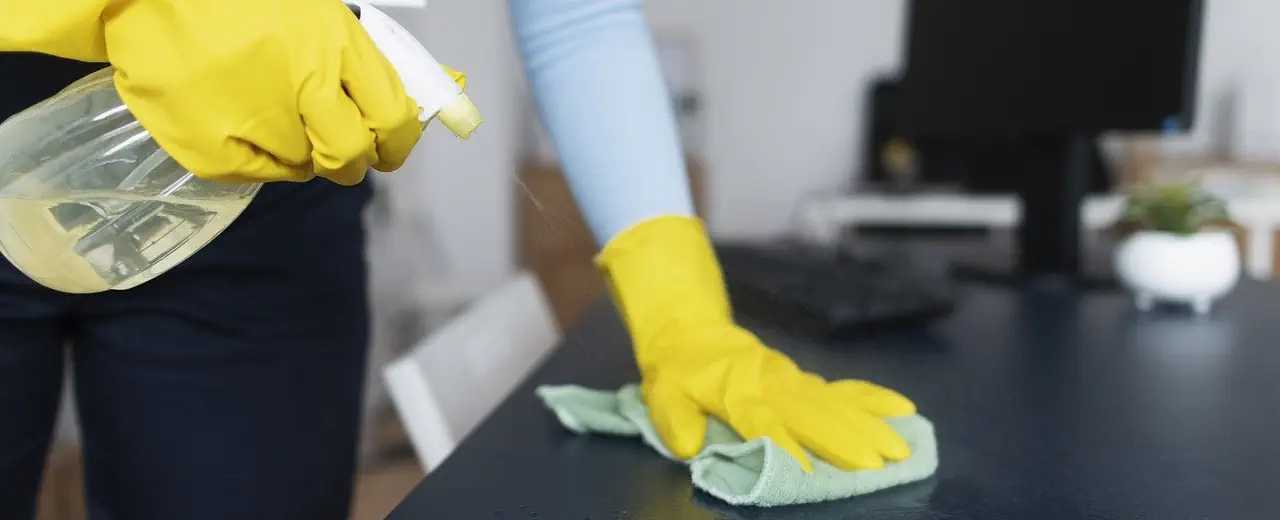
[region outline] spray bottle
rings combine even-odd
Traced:
[[[12,264],[41,285],[66,293],[89,293],[133,288],[173,268],[210,242],[236,219],[260,190],[261,184],[232,185],[202,179],[180,167],[132,116],[114,88],[110,67],[81,79],[53,97],[18,114],[0,124],[0,223],[0,251]],[[372,39],[400,75],[409,96],[420,105],[419,120],[424,127],[435,118],[460,138],[468,138],[482,121],[474,105],[444,69],[409,32],[384,13],[366,3],[348,3]]]

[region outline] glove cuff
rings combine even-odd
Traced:
[[[721,271],[703,223],[694,216],[663,216],[643,221],[616,236],[608,242],[595,261],[604,275],[614,302],[630,332],[638,352],[659,341],[665,330],[678,326],[682,328],[732,323],[732,314]]]

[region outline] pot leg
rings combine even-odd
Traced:
[[[1211,309],[1212,303],[1211,298],[1198,298],[1192,301],[1192,307],[1195,312],[1200,315],[1207,315]]]
[[[1150,311],[1154,305],[1154,299],[1149,293],[1139,293],[1135,294],[1135,304],[1139,311],[1146,312]]]

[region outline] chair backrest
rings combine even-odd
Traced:
[[[518,385],[560,342],[560,334],[539,283],[531,273],[523,272],[430,335],[404,355],[385,366],[383,375],[393,402],[425,471],[438,467],[462,439]]]

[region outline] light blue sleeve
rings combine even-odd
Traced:
[[[694,215],[675,117],[640,0],[509,0],[511,17],[529,81],[543,123],[556,150],[571,189],[595,237],[602,246],[619,233],[644,220],[668,214]]]

